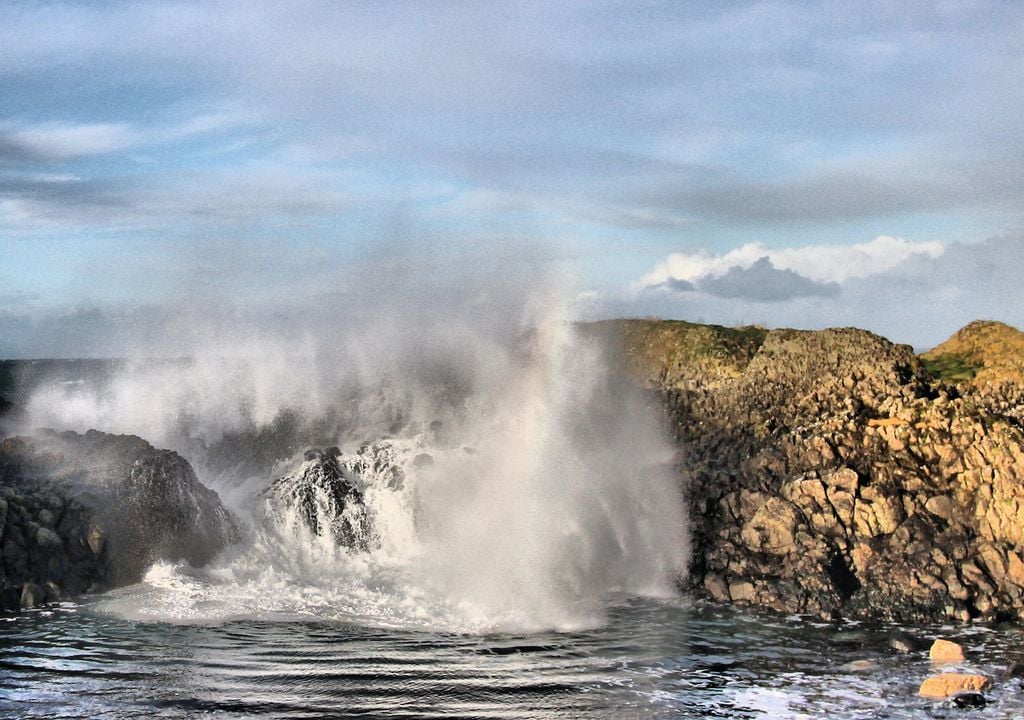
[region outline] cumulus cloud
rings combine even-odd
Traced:
[[[945,250],[945,245],[938,242],[918,242],[886,236],[880,236],[868,242],[849,245],[817,245],[789,248],[770,248],[760,243],[750,243],[721,254],[713,254],[703,250],[693,253],[672,253],[639,281],[640,288],[668,286],[670,280],[694,283],[706,278],[718,278],[735,269],[744,270],[752,267],[766,258],[773,269],[790,272],[817,283],[841,283],[852,278],[861,278],[881,273],[898,266],[914,256],[939,257]]]
[[[640,293],[633,291],[618,301],[607,300],[602,307],[592,310],[589,316],[619,315],[672,317],[730,325],[756,323],[779,327],[818,328],[837,326],[858,326],[922,349],[934,346],[970,321],[981,318],[999,320],[1024,329],[1024,305],[1020,301],[1020,276],[1024,263],[1024,232],[1017,231],[976,243],[951,242],[942,246],[942,252],[906,250],[928,244],[889,241],[864,243],[876,250],[887,245],[905,250],[896,261],[888,258],[877,272],[846,273],[842,280],[820,281],[816,288],[799,296],[793,292],[786,302],[778,302],[787,291],[813,281],[802,274],[788,278],[792,283],[773,295],[770,291],[775,260],[800,250],[790,247],[745,266],[731,259],[725,271],[708,270],[710,254],[696,255],[704,263],[679,264],[681,278],[669,276]]]
[[[839,294],[840,289],[837,282],[822,283],[811,280],[791,270],[776,269],[769,258],[765,255],[749,267],[745,268],[734,266],[721,276],[711,276],[700,282],[700,290],[720,297],[735,298],[745,298],[756,301],[775,302],[813,296],[834,296]]]

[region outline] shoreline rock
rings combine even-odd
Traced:
[[[0,442],[0,609],[12,610],[137,582],[147,566],[157,559],[184,560],[195,566],[203,565],[237,537],[237,526],[215,492],[200,484],[188,462],[172,451],[158,450],[139,437],[110,435],[93,430],[83,434],[42,430],[31,436],[10,437]]]
[[[992,683],[984,676],[976,674],[952,673],[943,673],[927,678],[922,684],[918,692],[919,696],[935,699],[943,699],[956,696],[961,693],[978,693],[989,688]]]
[[[935,378],[910,348],[862,330],[843,328],[815,331],[736,329],[672,321],[626,320],[591,324],[591,329],[617,338],[628,373],[655,392],[681,448],[680,471],[689,503],[694,552],[688,586],[718,601],[747,603],[779,611],[902,622],[1024,620],[1024,430],[1017,413],[979,402],[973,391]]]

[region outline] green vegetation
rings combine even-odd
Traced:
[[[946,341],[920,357],[925,366],[937,379],[960,383],[1024,382],[1024,333],[1004,323],[988,321],[974,321],[960,330]]]
[[[945,353],[936,355],[922,355],[921,359],[927,371],[936,379],[948,382],[971,382],[984,365],[969,356],[955,353]]]

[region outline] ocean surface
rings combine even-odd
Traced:
[[[998,682],[988,694],[989,706],[973,712],[916,696],[921,681],[934,671],[925,651],[901,654],[890,648],[891,628],[757,614],[682,598],[663,600],[624,599],[610,606],[606,624],[584,631],[517,634],[455,634],[376,627],[337,619],[292,617],[199,624],[128,620],[110,613],[103,597],[0,619],[0,718],[142,718],[147,717],[290,718],[366,717],[385,718],[864,718],[1024,717],[1024,690],[1019,679]],[[909,630],[925,642],[939,634],[963,642],[969,660],[956,668],[996,675],[1023,650],[1021,630],[972,627]]]

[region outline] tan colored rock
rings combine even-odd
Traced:
[[[1011,582],[1018,586],[1024,586],[1024,563],[1016,551],[1010,550],[1007,554],[1007,579]]]
[[[105,535],[102,530],[102,529],[94,525],[90,527],[87,539],[88,544],[94,555],[99,556],[103,551],[105,540]]]
[[[943,673],[928,678],[923,682],[918,692],[919,696],[937,699],[944,699],[961,692],[969,691],[978,692],[987,689],[990,685],[990,681],[985,676],[974,674],[950,673]]]
[[[945,519],[952,519],[954,512],[954,506],[952,501],[948,496],[940,495],[929,498],[925,504],[925,509],[932,514]]]
[[[794,550],[795,530],[798,521],[797,514],[793,506],[780,498],[770,498],[758,508],[751,519],[742,529],[741,538],[748,549],[776,554],[785,554]]]
[[[851,559],[858,575],[862,577],[866,576],[870,568],[870,564],[875,555],[875,553],[867,543],[858,543],[851,551]]]
[[[708,574],[705,579],[703,584],[705,589],[716,601],[723,602],[728,601],[730,598],[728,587],[721,576],[714,574]]]
[[[898,500],[874,491],[870,488],[865,488],[862,492],[862,501],[856,504],[854,515],[856,529],[859,534],[872,537],[893,533],[903,518],[902,507]]]
[[[733,602],[739,601],[752,602],[755,597],[755,590],[753,584],[748,582],[740,582],[730,584],[728,589],[730,598]]]
[[[995,546],[991,544],[984,544],[979,547],[978,551],[978,557],[988,571],[994,581],[1001,584],[1006,574],[1006,565],[1003,556]]]
[[[942,663],[947,662],[960,662],[965,659],[962,647],[957,643],[939,638],[935,640],[929,651],[929,658],[934,662]]]

